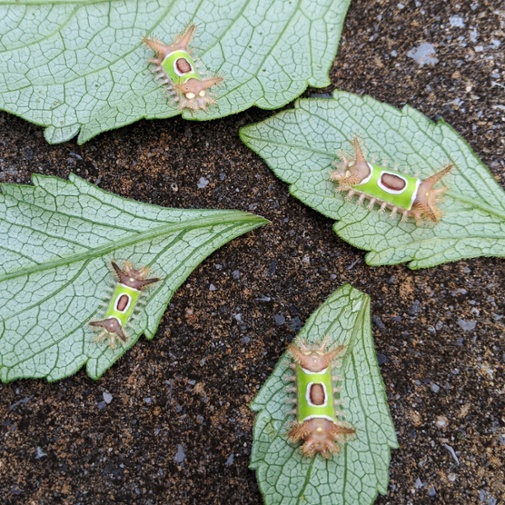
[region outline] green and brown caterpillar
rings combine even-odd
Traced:
[[[300,451],[304,456],[313,457],[318,454],[326,458],[339,452],[342,445],[355,435],[356,431],[353,427],[339,418],[345,415],[341,409],[342,399],[335,399],[335,394],[341,392],[341,388],[336,388],[335,384],[339,378],[333,375],[333,368],[339,366],[338,359],[345,351],[345,346],[341,345],[332,350],[326,351],[328,339],[326,337],[321,344],[309,344],[302,342],[290,344],[288,348],[294,362],[291,366],[295,373],[292,379],[296,385],[288,391],[295,393],[295,410],[296,420],[293,424],[288,434],[288,440],[294,443],[303,441]]]
[[[392,217],[399,211],[402,215],[402,221],[409,217],[414,217],[417,225],[427,220],[437,223],[443,215],[438,206],[437,196],[446,191],[445,187],[434,189],[434,185],[452,169],[452,164],[447,165],[440,171],[424,180],[387,168],[366,161],[359,141],[356,137],[354,141],[355,159],[350,161],[345,155],[341,155],[342,160],[339,169],[330,172],[330,179],[338,183],[337,191],[348,192],[346,199],[350,199],[353,195],[359,195],[358,203],[362,203],[366,199],[370,200],[368,208],[372,209],[375,204],[380,204],[379,212],[383,212],[386,208],[390,208]]]
[[[154,72],[162,84],[166,85],[169,92],[179,104],[179,109],[188,108],[193,110],[204,109],[209,105],[215,103],[215,99],[209,94],[209,88],[218,85],[223,81],[223,77],[214,77],[207,79],[202,79],[193,59],[190,54],[189,45],[197,26],[191,25],[168,46],[158,40],[146,38],[142,40],[156,53],[156,57],[148,61],[154,64]]]
[[[101,328],[101,332],[95,337],[95,341],[100,341],[108,338],[110,347],[114,350],[117,339],[125,344],[127,337],[124,330],[132,315],[142,290],[151,284],[159,281],[161,279],[155,278],[146,279],[149,269],[145,267],[138,269],[134,269],[131,262],[125,260],[123,270],[113,260],[111,263],[118,279],[114,291],[103,320],[93,321],[89,322],[90,326]]]

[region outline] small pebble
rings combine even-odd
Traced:
[[[408,313],[413,316],[419,313],[421,309],[421,304],[419,300],[415,300],[412,306],[409,310]]]
[[[112,402],[113,396],[108,392],[104,392],[103,394],[103,398],[106,404],[110,404]]]
[[[381,353],[377,353],[377,359],[379,366],[380,366],[387,362],[387,356]]]
[[[458,323],[463,330],[464,331],[470,331],[474,329],[476,325],[476,321],[472,320],[470,321],[466,321],[460,318],[458,318]]]
[[[36,454],[35,459],[40,459],[47,456],[47,452],[46,454],[41,447],[37,447],[36,450]]]
[[[202,189],[206,187],[209,183],[210,181],[204,177],[200,177],[198,184],[197,182],[197,187],[200,189]]]
[[[466,295],[468,292],[467,290],[463,288],[459,288],[451,292],[451,295],[454,296],[462,295]]]
[[[430,65],[435,65],[439,61],[436,57],[436,50],[434,46],[426,42],[422,42],[419,46],[413,48],[407,53],[407,57],[412,58],[419,66]]]
[[[452,447],[447,444],[443,444],[443,445],[450,454],[457,465],[459,465],[459,459],[456,453]]]
[[[454,15],[449,18],[450,25],[453,27],[461,28],[465,27],[464,19],[462,16],[456,15]]]
[[[180,444],[178,444],[177,447],[177,452],[174,458],[174,462],[179,463],[181,463],[185,460],[186,456],[183,446]]]
[[[297,332],[301,329],[302,325],[302,323],[301,319],[297,316],[296,316],[290,320],[288,324],[291,329],[296,332]]]
[[[375,315],[373,315],[372,318],[373,323],[377,326],[378,329],[383,330],[385,329],[385,326],[382,320],[379,316]]]
[[[262,296],[258,298],[255,299],[258,301],[263,303],[267,303],[271,301],[271,297],[267,296]]]
[[[19,495],[22,494],[22,490],[21,490],[15,485],[11,487],[11,493],[15,495]]]
[[[272,260],[269,267],[268,273],[270,277],[273,276],[277,268],[278,262],[277,260]]]

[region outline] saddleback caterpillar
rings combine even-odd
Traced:
[[[209,93],[209,88],[218,85],[224,80],[220,77],[214,77],[207,79],[202,79],[193,59],[190,54],[189,45],[197,26],[191,25],[168,46],[158,40],[146,38],[142,39],[156,54],[156,58],[148,60],[155,65],[153,71],[162,84],[168,86],[168,91],[179,104],[179,109],[188,108],[193,110],[204,109],[209,105],[215,103],[214,99]]]
[[[379,212],[383,212],[387,208],[392,209],[391,218],[399,211],[402,215],[402,221],[409,217],[414,217],[417,224],[423,223],[423,219],[437,223],[442,216],[442,212],[437,206],[437,197],[448,188],[442,187],[434,190],[434,185],[452,169],[452,164],[446,165],[442,170],[426,179],[422,179],[371,163],[366,160],[359,142],[355,137],[354,142],[355,157],[353,161],[349,160],[345,155],[341,154],[341,162],[338,169],[330,173],[330,179],[338,183],[337,192],[348,192],[346,200],[350,199],[354,195],[359,195],[358,203],[362,203],[366,199],[370,200],[368,207],[371,211],[375,203],[380,204]]]
[[[335,387],[335,383],[343,378],[333,375],[334,369],[341,366],[337,359],[345,352],[345,346],[341,345],[331,350],[325,350],[329,339],[325,338],[321,344],[309,344],[302,342],[290,344],[288,349],[294,361],[291,367],[295,372],[292,379],[295,383],[294,387],[288,389],[289,392],[294,392],[296,396],[295,401],[296,407],[293,412],[296,416],[296,420],[293,424],[288,434],[289,441],[295,443],[303,441],[300,451],[304,456],[313,457],[318,454],[325,458],[329,458],[333,454],[339,453],[342,446],[347,440],[354,437],[356,430],[346,422],[339,419],[345,415],[341,409],[342,399],[335,399],[335,394],[341,392],[342,388]]]
[[[161,279],[155,278],[146,279],[149,269],[145,267],[138,269],[134,269],[131,262],[125,261],[123,271],[113,260],[111,263],[118,279],[114,291],[103,320],[89,322],[90,326],[101,328],[101,332],[95,337],[95,341],[100,341],[108,338],[110,347],[114,349],[117,338],[125,344],[127,338],[124,329],[132,315],[142,290],[151,284],[159,281]]]

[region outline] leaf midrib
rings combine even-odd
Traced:
[[[167,235],[178,231],[202,228],[228,224],[245,224],[249,222],[254,224],[253,229],[268,222],[265,218],[240,211],[233,211],[220,216],[215,216],[186,221],[181,223],[164,225],[117,240],[84,252],[77,253],[55,260],[46,262],[42,264],[25,267],[10,273],[0,276],[0,283],[7,280],[36,273],[81,261],[93,257],[99,257],[107,254],[119,249],[145,241],[151,240],[163,235]]]
[[[505,221],[505,213],[500,213],[491,207],[483,204],[481,200],[470,200],[466,198],[462,197],[458,195],[457,196],[447,191],[446,195],[451,198],[469,205],[471,207],[496,216],[500,218],[501,220]]]

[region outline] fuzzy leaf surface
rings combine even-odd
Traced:
[[[45,136],[49,143],[63,142],[78,134],[80,144],[104,131],[120,127],[144,118],[167,118],[181,113],[177,106],[169,100],[155,81],[147,60],[155,54],[141,42],[145,36],[157,38],[168,44],[191,23],[196,24],[197,30],[191,47],[205,74],[223,76],[225,81],[216,91],[218,102],[204,111],[192,112],[185,109],[182,114],[185,119],[208,120],[233,114],[255,105],[265,109],[275,109],[292,101],[309,86],[320,87],[329,85],[328,72],[335,57],[343,23],[350,0],[311,0],[268,2],[260,0],[177,0],[167,3],[160,0],[67,1],[61,2],[19,0],[0,4],[0,108],[45,127]]]
[[[389,477],[390,450],[398,445],[377,361],[371,332],[369,296],[345,284],[336,291],[314,312],[300,332],[299,338],[312,343],[319,343],[328,335],[330,349],[342,344],[347,347],[337,374],[344,377],[342,397],[346,419],[357,431],[356,439],[346,442],[340,453],[326,460],[319,455],[313,458],[302,456],[298,447],[288,442],[286,434],[290,423],[295,417],[287,413],[290,408],[286,402],[295,394],[287,392],[287,387],[293,385],[289,378],[293,373],[289,367],[292,362],[290,355],[285,353],[251,405],[252,410],[256,412],[253,443],[250,466],[257,471],[257,477],[266,505],[301,505],[340,504],[369,505],[373,503],[378,493],[386,494]]]
[[[399,110],[370,98],[336,91],[331,99],[298,100],[293,110],[286,111],[255,125],[247,126],[241,129],[241,139],[252,149],[262,157],[278,177],[290,185],[290,192],[307,205],[335,220],[334,230],[341,238],[354,246],[367,251],[366,260],[369,265],[388,265],[408,262],[411,269],[430,267],[443,263],[480,256],[505,256],[505,193],[488,169],[478,158],[467,143],[447,124],[442,121],[434,123],[413,108],[407,106]],[[388,211],[380,215],[377,206],[371,211],[356,204],[356,196],[349,202],[345,202],[345,194],[335,192],[335,184],[328,178],[340,151],[353,154],[352,141],[355,136],[361,139],[367,158],[380,163],[386,160],[400,170],[425,178],[435,173],[449,163],[455,164],[452,170],[439,184],[449,187],[440,206],[445,215],[438,224],[416,225],[412,218],[400,223],[400,217],[391,219]]]
[[[90,376],[97,379],[127,350],[134,345],[142,333],[152,339],[170,299],[178,288],[202,260],[228,241],[265,223],[263,218],[239,211],[192,210],[165,208],[124,199],[100,189],[73,175],[68,181],[52,177],[33,176],[34,186],[7,184],[1,185],[0,201],[0,364],[0,379],[5,382],[20,378],[45,378],[52,381],[71,375],[85,365]],[[116,281],[109,264],[113,258],[119,264],[128,259],[137,267],[149,266],[151,275],[162,279],[142,292],[140,306],[126,329],[128,341],[112,350],[106,342],[94,342],[97,332],[87,324],[91,320],[103,319],[105,309],[99,307],[109,300],[108,287],[113,287]]]

